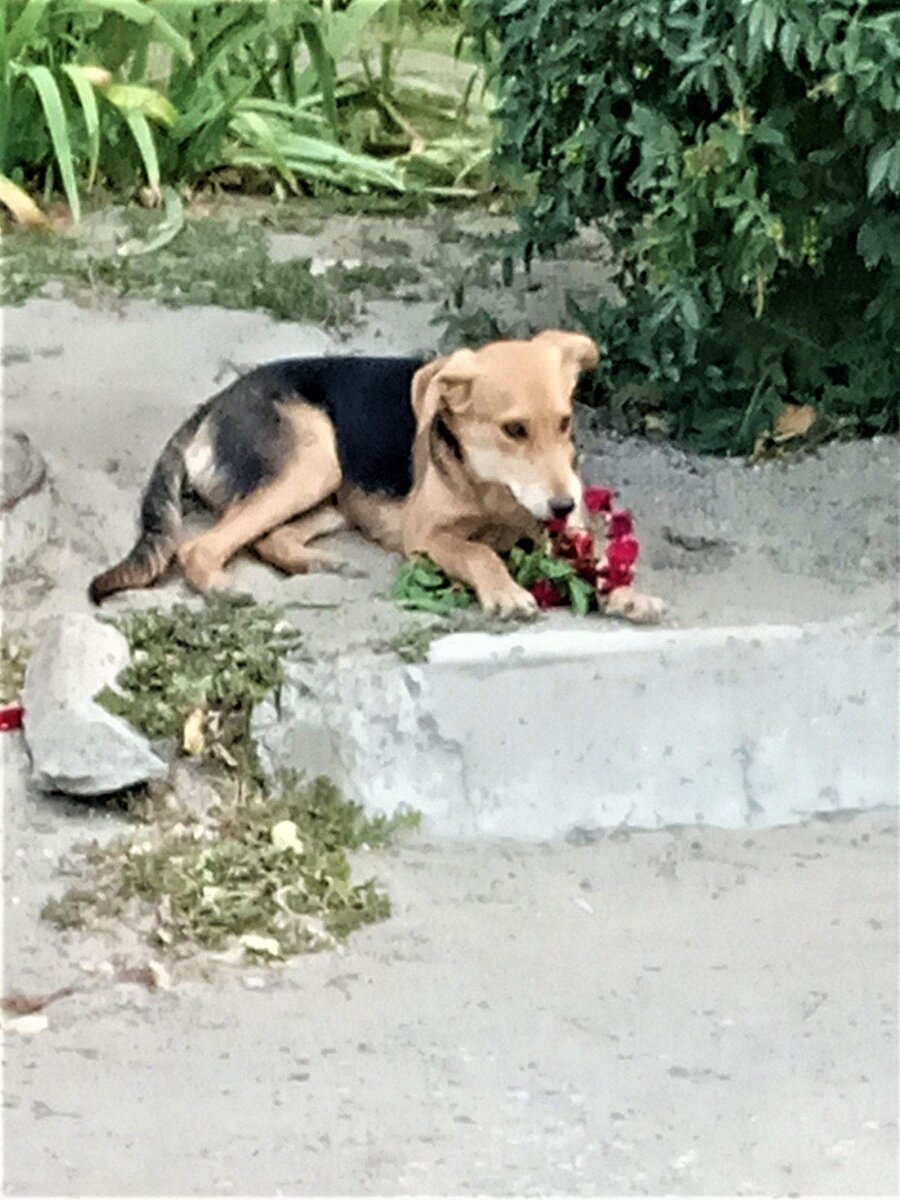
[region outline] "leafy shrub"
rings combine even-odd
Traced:
[[[622,306],[601,301],[572,308],[573,316],[606,347],[597,385],[607,392],[662,391],[672,433],[704,449],[747,451],[786,401],[814,404],[822,427],[872,433],[897,429],[900,382],[900,16],[896,4],[872,0],[558,0],[471,0],[483,44],[496,37],[500,161],[524,177],[532,196],[521,218],[525,253],[553,250],[583,222],[602,223],[614,246]]]

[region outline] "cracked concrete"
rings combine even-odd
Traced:
[[[27,792],[19,744],[5,738],[4,985],[35,994],[75,981],[81,990],[47,1008],[48,1029],[31,1036],[4,1033],[4,1191],[10,1195],[892,1195],[897,1187],[897,832],[895,814],[843,815],[775,830],[593,833],[578,844],[528,845],[489,840],[448,843],[409,833],[395,849],[360,855],[358,870],[379,875],[393,897],[393,918],[353,936],[343,952],[301,958],[276,969],[231,967],[158,993],[112,979],[99,968],[116,953],[139,965],[159,951],[118,938],[58,933],[37,919],[42,899],[66,886],[54,863],[73,841],[107,837],[123,828],[121,816]]]

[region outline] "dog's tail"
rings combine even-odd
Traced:
[[[182,523],[184,487],[187,481],[186,451],[206,414],[207,406],[203,405],[179,428],[166,445],[155,465],[142,497],[139,522],[140,532],[134,547],[122,561],[94,578],[89,585],[89,598],[95,605],[116,592],[130,589],[149,587],[163,575],[174,556]]]

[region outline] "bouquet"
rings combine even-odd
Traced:
[[[590,486],[584,490],[583,500],[588,516],[587,528],[572,529],[566,520],[548,520],[545,540],[529,549],[515,547],[506,557],[507,566],[516,582],[531,592],[540,608],[570,607],[579,616],[594,610],[605,610],[613,593],[632,584],[640,547],[635,535],[630,511],[613,508],[615,494],[611,489]],[[474,603],[474,593],[463,584],[451,581],[428,557],[418,556],[403,564],[392,594],[403,607],[444,614]]]

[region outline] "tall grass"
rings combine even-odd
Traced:
[[[157,194],[164,182],[197,182],[225,168],[244,181],[274,183],[293,192],[330,186],[358,192],[465,191],[477,186],[489,143],[487,116],[470,105],[469,90],[411,83],[395,73],[398,52],[421,10],[434,10],[434,0],[260,0],[3,0],[3,43],[0,49],[0,176],[39,197],[62,189],[77,221],[82,197],[100,180],[116,188],[131,188],[143,180]]]

